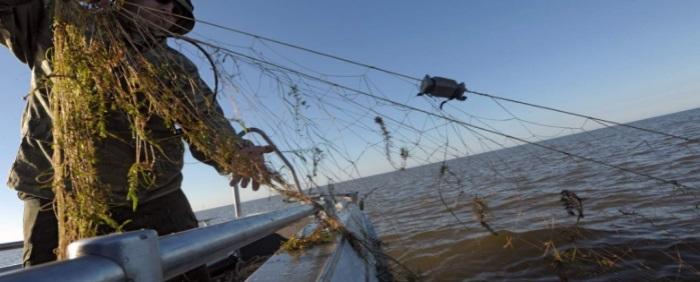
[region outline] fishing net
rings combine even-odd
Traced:
[[[154,168],[157,159],[169,156],[151,131],[153,123],[159,122],[167,126],[177,125],[182,130],[182,136],[207,159],[215,163],[222,173],[236,173],[252,176],[262,183],[269,182],[266,168],[261,167],[237,153],[242,142],[221,114],[210,97],[200,95],[204,90],[200,81],[188,74],[185,63],[176,60],[160,42],[162,37],[150,27],[140,27],[134,23],[124,24],[126,15],[114,14],[113,9],[127,11],[121,1],[111,2],[109,7],[75,1],[55,1],[54,46],[52,57],[54,71],[47,83],[51,90],[50,100],[54,142],[53,165],[55,172],[53,187],[56,197],[60,233],[58,250],[65,250],[68,243],[78,239],[97,235],[104,224],[118,231],[129,222],[116,222],[110,217],[109,206],[116,203],[110,196],[111,187],[99,178],[107,171],[100,171],[102,163],[111,161],[98,159],[98,150],[109,150],[110,139],[134,146],[135,160],[128,171],[128,191],[126,196],[133,209],[137,211],[140,189],[149,189],[155,180]],[[122,115],[128,125],[128,134],[110,126],[116,115]]]
[[[697,231],[686,221],[697,217],[696,178],[691,175],[697,163],[697,133],[688,122],[676,128],[649,122],[625,124],[469,90],[467,102],[449,102],[440,110],[441,99],[415,95],[422,80],[303,48],[251,34],[201,21],[200,23],[232,31],[230,42],[193,34],[212,57],[224,93],[236,94],[222,97],[235,106],[232,120],[264,128],[291,159],[309,189],[332,182],[338,191],[360,191],[367,210],[380,232],[386,252],[412,271],[395,265],[395,279],[447,281],[467,279],[615,279],[691,279],[698,276],[697,240],[687,235]],[[693,114],[664,122],[672,124],[698,118]],[[272,161],[279,172],[287,172],[285,165]],[[195,58],[199,51],[190,51]]]
[[[380,233],[398,280],[436,280],[528,278],[585,279],[698,279],[699,271],[697,228],[698,205],[697,190],[698,141],[697,112],[655,120],[626,124],[467,89],[467,101],[451,101],[441,106],[443,99],[416,95],[422,79],[204,21],[197,24],[229,33],[231,37],[213,38],[195,32],[184,37],[147,23],[141,28],[155,30],[174,38],[172,45],[211,70],[207,76],[227,114],[227,121],[240,128],[261,127],[291,161],[290,165],[270,157],[267,163],[278,179],[292,179],[292,166],[301,177],[301,185],[309,194],[330,183],[341,191],[360,191],[361,200]],[[195,87],[200,84],[184,79],[168,65],[155,65],[142,54],[129,52],[133,31],[119,30],[119,17],[134,19],[139,16],[116,3],[109,9],[88,10],[75,1],[57,5],[56,41],[52,109],[55,125],[56,150],[54,160],[58,206],[63,242],[94,234],[99,224],[121,225],[109,220],[107,198],[94,171],[94,145],[110,134],[101,117],[105,109],[117,109],[128,113],[139,151],[131,178],[148,183],[151,155],[159,149],[149,138],[145,121],[155,115],[184,128],[185,138],[221,166],[236,160],[236,137],[222,135],[219,127],[206,122],[214,111],[195,113],[172,81]],[[276,190],[296,199],[311,200],[285,186]],[[227,173],[246,166],[226,167]]]

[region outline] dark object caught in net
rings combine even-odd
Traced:
[[[583,210],[582,199],[577,196],[574,192],[566,190],[562,190],[560,194],[562,195],[560,200],[568,214],[572,216],[577,216],[577,220],[576,224],[579,224],[580,219],[584,217]]]

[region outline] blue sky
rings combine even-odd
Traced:
[[[379,1],[360,0],[348,1],[250,1],[208,0],[195,2],[197,17],[218,23],[395,70],[415,76],[427,74],[447,76],[466,82],[470,89],[487,92],[624,122],[700,107],[700,18],[700,1],[456,1]],[[29,70],[4,50],[0,52],[0,91],[4,97],[0,110],[3,114],[0,128],[5,134],[0,140],[0,169],[5,180],[19,143],[19,121],[29,83]],[[232,202],[232,192],[227,187],[227,179],[189,158],[186,166],[184,189],[196,210],[228,204]],[[0,241],[20,240],[21,235],[22,204],[11,190],[3,188],[0,192]],[[327,72],[342,73],[349,71],[344,64],[287,51],[279,51]],[[206,36],[233,44],[250,45],[251,40],[199,24],[193,36]],[[391,97],[400,100],[416,91],[393,91],[396,81],[377,76],[372,81],[389,89]],[[464,108],[475,114],[490,116],[497,110],[494,105],[464,103]],[[561,118],[547,113],[531,113],[524,109],[519,112],[539,121]],[[374,162],[367,171],[386,171],[390,169],[386,162]],[[244,199],[267,196],[269,192],[251,193],[245,190]],[[201,65],[203,75],[207,78],[206,66]],[[228,103],[222,103],[229,114]]]

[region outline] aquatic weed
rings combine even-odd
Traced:
[[[383,138],[385,147],[385,155],[390,164],[395,167],[395,166],[391,157],[391,149],[393,145],[392,142],[390,133],[386,126],[386,125],[382,117],[378,116],[376,116],[374,120],[374,122],[378,125],[379,125]]]
[[[180,125],[184,138],[205,157],[218,165],[225,174],[235,172],[248,175],[259,175],[259,183],[269,183],[267,167],[252,163],[245,157],[238,154],[240,138],[233,132],[226,131],[223,127],[231,127],[228,121],[219,111],[213,97],[204,97],[204,87],[199,79],[192,77],[183,62],[169,56],[168,50],[154,50],[155,58],[133,49],[137,41],[147,45],[157,39],[149,31],[128,32],[118,16],[128,16],[118,0],[108,8],[98,9],[83,6],[77,1],[54,1],[53,47],[51,59],[54,74],[40,86],[50,90],[48,112],[52,119],[53,149],[52,163],[54,170],[52,188],[56,198],[56,210],[59,232],[58,258],[64,258],[67,245],[75,240],[98,235],[101,226],[105,225],[117,230],[124,225],[111,219],[109,209],[114,200],[128,202],[134,210],[139,204],[138,190],[147,188],[152,182],[151,172],[157,156],[163,155],[158,143],[150,134],[149,121],[158,116],[166,126]],[[102,182],[98,168],[99,145],[107,138],[126,141],[135,147],[134,154],[135,163],[128,171],[127,200],[112,198],[110,186]],[[107,114],[114,113],[125,114],[131,133],[127,141],[107,126]]]

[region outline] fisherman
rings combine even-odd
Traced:
[[[40,83],[48,78],[52,71],[50,61],[46,54],[52,47],[52,0],[0,0],[0,42],[11,50],[17,58],[32,70],[32,85],[22,119],[22,139],[18,154],[10,173],[8,185],[17,191],[19,196],[24,202],[24,240],[23,265],[27,267],[56,260],[54,250],[57,246],[58,230],[53,205],[54,197],[51,187],[53,173],[50,160],[52,156],[52,126],[47,103],[51,91]],[[191,207],[181,189],[184,147],[180,136],[174,126],[166,124],[162,119],[152,118],[147,129],[154,135],[162,152],[156,154],[155,169],[155,182],[147,189],[139,189],[139,205],[135,212],[126,200],[127,171],[135,161],[134,145],[117,138],[106,138],[98,151],[98,162],[97,167],[100,179],[112,188],[110,200],[121,205],[110,209],[111,216],[118,222],[132,221],[125,226],[125,230],[148,228],[154,229],[161,235],[196,228],[198,224]],[[140,23],[126,23],[132,27],[145,24],[156,25],[175,34],[186,34],[194,27],[193,8],[190,0],[127,0],[124,5],[134,15],[138,15]],[[235,136],[235,131],[225,118],[212,92],[199,76],[196,66],[183,55],[167,46],[165,34],[154,44],[146,44],[138,51],[151,60],[166,60],[180,64],[191,80],[196,81],[195,105],[201,105],[203,111],[214,107],[216,112],[207,122],[222,125]],[[263,154],[271,152],[272,148],[268,146],[256,146],[248,141],[240,139],[239,153],[249,161],[245,164],[264,167]],[[125,114],[109,112],[107,119],[108,130],[130,129]],[[233,174],[231,186],[239,184],[245,187],[251,181],[255,190],[260,185],[252,175]],[[217,165],[204,157],[195,147],[189,146],[194,157],[219,169]],[[111,0],[85,1],[111,6]],[[115,230],[103,230],[106,234]]]

